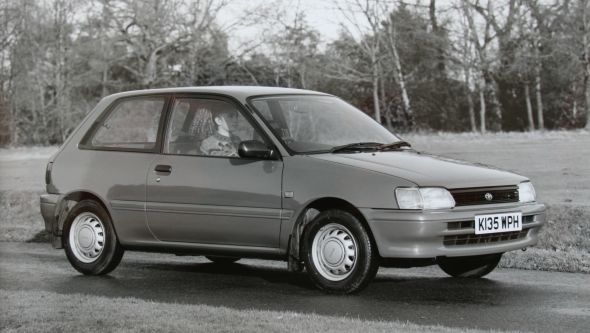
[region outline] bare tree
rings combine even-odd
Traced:
[[[590,2],[587,0],[579,0],[579,9],[581,13],[582,23],[580,32],[582,35],[582,58],[581,56],[583,67],[585,108],[586,116],[586,129],[590,129],[590,7]]]
[[[479,84],[480,119],[480,129],[481,133],[486,133],[486,106],[485,95],[488,90],[493,105],[496,110],[496,114],[500,113],[500,121],[501,119],[501,112],[499,112],[499,102],[497,96],[497,84],[491,72],[491,62],[488,58],[488,48],[492,40],[491,31],[491,22],[486,19],[484,31],[483,39],[480,39],[479,32],[475,24],[474,15],[472,9],[473,5],[467,0],[463,0],[463,4],[462,9],[468,23],[472,42],[475,48],[477,56],[477,66],[480,73]],[[488,10],[491,6],[490,0],[488,2]],[[476,1],[475,6],[480,5]]]
[[[275,72],[275,81],[277,85],[286,84],[287,87],[297,87],[305,89],[309,87],[314,76],[312,69],[313,59],[317,56],[319,39],[319,33],[310,27],[306,20],[305,14],[300,8],[299,0],[294,8],[288,8],[291,10],[276,10],[271,14],[267,14],[262,20],[266,20],[269,27],[264,33],[264,41],[269,47],[276,65]]]
[[[530,95],[530,90],[528,82],[525,82],[524,84],[525,100],[527,113],[528,127],[529,131],[534,131],[535,127],[534,125],[533,114],[532,105]]]
[[[471,36],[470,26],[466,18],[465,12],[463,12],[461,24],[462,32],[460,43],[460,62],[464,80],[465,82],[465,92],[468,104],[468,111],[470,123],[470,128],[472,132],[477,132],[477,127],[475,117],[475,108],[471,90],[473,71],[475,67],[475,60],[473,56],[473,40]]]
[[[379,89],[379,84],[381,77],[380,67],[381,37],[380,21],[385,17],[383,10],[388,6],[384,7],[379,0],[372,1],[352,0],[347,0],[344,6],[339,2],[334,2],[339,11],[347,21],[348,25],[340,25],[352,40],[356,41],[360,48],[370,61],[370,73],[361,73],[361,75],[370,77],[372,88],[374,115],[377,122],[381,123],[381,115]],[[339,69],[344,72],[355,72],[347,69]]]
[[[19,22],[22,18],[17,4],[9,0],[1,0],[0,3],[0,97],[0,144],[4,144],[12,142],[11,134],[15,133],[16,129],[16,120],[13,113],[14,109],[9,104],[12,85],[13,73],[11,69],[10,62],[11,49],[19,33]]]
[[[385,41],[385,45],[389,55],[389,58],[394,66],[394,74],[400,89],[402,98],[403,106],[410,128],[414,126],[414,116],[412,111],[411,104],[406,85],[406,81],[402,67],[397,45],[397,34],[395,26],[395,22],[393,22],[393,15],[389,15],[389,19],[384,22],[385,30],[383,38]]]
[[[431,24],[433,34],[439,39],[444,35],[444,31],[439,24],[437,14],[436,4],[436,0],[430,0],[429,7],[429,17]],[[436,67],[438,75],[442,77],[446,77],[446,58],[445,51],[440,42],[436,44],[438,44],[436,49],[437,55],[437,63]]]
[[[525,11],[520,15],[518,15],[515,26],[516,37],[513,42],[513,60],[510,66],[505,67],[506,72],[504,75],[519,79],[523,87],[526,110],[527,127],[529,131],[534,131],[535,127],[531,97],[530,88],[531,83],[537,84],[536,80],[538,74],[537,70],[539,66],[537,62],[541,60],[536,57],[538,46],[536,42],[538,38],[534,25],[534,21],[531,16],[529,11]]]
[[[152,0],[148,1],[130,0],[121,0],[104,3],[109,7],[110,15],[115,23],[122,41],[126,43],[131,52],[127,56],[134,60],[131,65],[123,62],[123,67],[129,71],[145,87],[152,87],[162,80],[160,64],[162,58],[169,52],[183,48],[190,44],[194,47],[198,47],[200,42],[207,36],[218,12],[226,5],[226,1],[202,0],[188,2],[183,0]]]
[[[58,114],[59,134],[63,142],[69,133],[68,123],[66,119],[67,114],[71,112],[71,89],[69,59],[71,44],[67,29],[71,23],[73,10],[71,0],[55,0],[53,6],[54,14],[54,20],[53,24],[55,36],[53,64],[53,72],[55,88],[55,107]]]
[[[527,5],[530,10],[535,23],[535,27],[533,31],[533,55],[535,67],[534,69],[535,95],[537,110],[537,128],[540,130],[544,130],[545,126],[544,121],[544,108],[542,94],[542,85],[541,76],[543,61],[541,50],[543,42],[542,38],[544,27],[546,26],[547,16],[543,11],[541,5],[538,0],[528,0]]]
[[[494,29],[495,35],[498,42],[498,51],[500,59],[500,68],[505,67],[511,63],[510,55],[511,53],[511,36],[516,17],[516,9],[517,7],[516,0],[508,0],[508,4],[507,15],[502,25],[496,15],[493,0],[487,0],[487,5],[484,7],[479,4],[479,0],[476,0],[476,2],[470,5],[486,20],[486,38],[490,38],[489,29],[490,25]],[[492,73],[488,68],[484,75],[490,94],[492,106],[498,122],[497,126],[499,130],[502,130],[502,106],[498,98],[498,84]]]

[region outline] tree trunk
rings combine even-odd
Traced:
[[[302,65],[300,68],[299,73],[300,79],[301,89],[307,89],[306,79],[306,75],[307,73],[305,65]]]
[[[590,59],[588,59],[584,67],[584,93],[585,103],[586,123],[585,128],[590,130]],[[588,58],[588,54],[584,57]]]
[[[582,32],[583,36],[583,52],[584,74],[584,91],[585,103],[586,123],[585,128],[590,130],[590,47],[589,42],[590,27],[588,17],[588,5],[587,0],[580,0],[580,4],[582,12],[583,30]]]
[[[58,135],[61,142],[65,141],[67,135],[66,112],[69,112],[69,104],[70,100],[68,76],[68,40],[65,28],[68,22],[68,13],[71,12],[71,8],[67,2],[56,1],[54,5],[55,14],[54,18],[55,32],[56,30],[55,41],[56,41],[54,59],[54,65],[55,103],[54,103],[58,118],[59,130]],[[43,140],[45,144],[49,144],[49,140],[54,139],[52,135],[45,134]],[[41,112],[46,113],[46,107],[42,107]]]
[[[497,125],[496,127],[498,131],[502,131],[502,110],[500,102],[498,98],[497,89],[497,85],[496,81],[492,77],[491,73],[487,72],[486,75],[487,79],[486,80],[486,86],[489,90],[492,107],[495,115],[496,115]]]
[[[291,88],[292,87],[291,80],[291,69],[290,62],[287,58],[286,65],[286,74],[287,84],[287,88]]]
[[[156,78],[157,65],[158,57],[158,50],[153,50],[150,54],[147,61],[145,66],[145,70],[142,84],[143,83],[144,87],[149,88],[152,86]]]
[[[379,102],[380,104],[379,97],[379,82],[378,77],[374,73],[372,81],[373,88],[372,86],[373,94],[374,112],[374,116],[376,121],[381,124],[381,116],[380,107]]]
[[[7,106],[5,102],[4,83],[3,81],[0,81],[0,147],[10,143],[10,138],[9,115]],[[3,70],[3,68],[0,69]]]
[[[410,127],[413,127],[414,123],[414,116],[412,110],[409,96],[406,87],[405,79],[403,73],[399,55],[397,50],[397,46],[394,44],[391,45],[393,53],[394,58],[394,62],[397,74],[397,80],[398,80],[402,96],[402,100],[405,112],[407,116]]]
[[[485,90],[485,84],[482,82],[480,85],[479,93],[480,107],[480,132],[483,134],[487,133],[486,132],[486,108],[485,97],[485,93],[484,88]]]
[[[537,116],[538,126],[537,126],[539,130],[544,130],[544,116],[543,105],[541,89],[541,85],[540,66],[538,66],[535,76],[535,90],[537,109]]]
[[[475,116],[474,103],[472,95],[471,97],[471,92],[468,88],[467,90],[467,94],[468,108],[469,113],[470,123],[471,132],[476,132],[477,130]]]
[[[472,94],[471,89],[471,71],[473,67],[473,63],[471,59],[472,47],[473,43],[471,39],[472,33],[469,24],[467,26],[463,26],[463,40],[462,57],[461,59],[465,83],[465,87],[466,95],[468,103],[468,109],[470,121],[470,127],[472,132],[477,132],[477,127],[475,117],[475,108]],[[465,4],[463,1],[463,15],[469,15]]]
[[[471,94],[470,83],[470,77],[471,75],[469,69],[465,63],[464,66],[464,71],[466,91],[466,95],[468,103],[468,107],[470,122],[470,127],[472,132],[476,132],[477,128],[476,127],[475,115],[474,104],[473,98]]]
[[[537,109],[537,128],[542,131],[544,128],[544,112],[543,108],[541,78],[542,62],[540,54],[540,50],[539,47],[540,43],[537,38],[536,42],[535,40],[534,51],[536,60],[535,71],[535,90]]]
[[[374,112],[374,117],[377,122],[381,125],[381,113],[380,109],[379,90],[379,68],[377,58],[377,54],[376,50],[371,54],[372,74],[372,90],[373,94]]]
[[[480,108],[481,132],[485,133],[486,129],[485,120],[485,115],[486,111],[485,106],[485,91],[489,89],[490,102],[498,120],[498,127],[501,132],[502,128],[502,110],[497,95],[497,85],[490,71],[485,45],[480,44],[480,39],[478,35],[474,19],[469,8],[471,5],[468,0],[463,0],[463,11],[468,23],[469,28],[471,32],[471,39],[475,46],[479,60],[479,64],[478,68],[481,73],[480,92]],[[486,40],[490,40],[490,28],[492,23],[490,20],[486,20],[486,22],[483,39]],[[488,0],[488,12],[492,12],[492,7],[491,0]]]
[[[103,66],[102,74],[101,85],[102,88],[101,97],[104,97],[108,95],[107,83],[108,79],[108,66],[105,60],[105,64],[104,62]]]
[[[391,108],[387,102],[386,94],[385,79],[381,79],[380,84],[380,99],[382,104],[383,110],[383,115],[385,119],[386,128],[390,131],[393,131],[392,120]]]
[[[590,130],[590,63],[585,64],[584,81],[584,91],[585,103],[586,123],[585,128]]]
[[[436,13],[436,0],[430,0],[429,9],[429,16],[431,23],[433,35],[438,39],[435,41],[437,45],[436,49],[437,55],[437,67],[438,75],[442,78],[446,78],[445,52],[442,46],[442,40],[444,37],[438,24]]]
[[[15,94],[13,86],[14,84],[14,78],[16,74],[15,71],[15,67],[11,65],[9,70],[8,89],[7,88],[8,96],[8,103],[7,107],[9,112],[9,141],[10,145],[16,145],[18,141],[17,114],[17,110],[14,100],[15,102],[14,96]]]
[[[397,47],[396,42],[396,34],[393,26],[393,22],[390,20],[388,24],[388,41],[387,45],[395,68],[395,73],[396,79],[399,85],[402,96],[402,101],[404,110],[408,123],[409,127],[414,127],[414,116],[412,111],[410,99],[407,90],[405,80]]]
[[[530,89],[528,83],[525,83],[524,86],[525,99],[527,112],[528,127],[529,131],[534,131],[535,128],[534,123],[532,105],[530,97]]]
[[[576,80],[574,80],[571,88],[573,97],[572,114],[572,119],[575,121],[577,118],[578,111],[577,94],[577,84]]]
[[[109,62],[107,54],[107,31],[106,26],[109,19],[109,13],[107,7],[107,0],[101,0],[102,6],[102,18],[101,16],[102,21],[100,24],[100,34],[101,56],[102,65],[101,90],[101,97],[104,97],[108,95],[108,90],[107,86],[108,82]]]

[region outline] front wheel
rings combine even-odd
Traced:
[[[124,251],[118,241],[110,216],[101,205],[94,201],[90,200],[83,200],[76,204],[71,211],[65,224],[63,237],[64,247],[67,257],[72,266],[81,273],[88,275],[96,275],[107,274],[117,267],[122,258]]]
[[[328,210],[321,213],[306,227],[303,238],[304,263],[307,271],[317,287],[328,292],[345,294],[354,292],[363,289],[377,273],[378,267],[378,255],[368,232],[358,219],[353,215],[345,211],[337,210]]]
[[[497,266],[502,256],[502,253],[498,254],[474,256],[462,257],[444,257],[438,259],[438,265],[444,272],[453,277],[470,278],[480,278],[492,272]]]

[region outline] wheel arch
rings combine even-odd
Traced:
[[[357,218],[366,229],[373,244],[376,245],[372,231],[365,217],[360,210],[351,203],[343,199],[335,197],[322,197],[314,200],[308,203],[298,214],[289,238],[288,262],[289,266],[289,270],[296,271],[300,270],[302,268],[301,261],[302,259],[300,242],[307,226],[317,214],[313,214],[314,211],[320,212],[332,209],[339,209],[348,212]]]
[[[72,191],[64,195],[60,200],[58,204],[57,214],[58,228],[58,236],[61,238],[63,234],[63,229],[66,221],[72,208],[79,202],[86,200],[90,200],[94,201],[102,207],[107,213],[112,221],[112,215],[111,211],[109,207],[101,197],[97,194],[90,191],[84,190],[75,190],[77,191]],[[113,222],[113,229],[115,229],[115,233],[116,235],[116,230]],[[63,238],[60,243],[61,243],[63,247]]]

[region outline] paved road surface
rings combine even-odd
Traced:
[[[171,255],[135,253],[127,252],[119,268],[106,277],[88,277],[80,275],[70,267],[62,250],[52,250],[48,244],[12,243],[0,243],[0,289],[17,290],[40,290],[65,294],[76,293],[91,294],[109,297],[132,297],[159,302],[171,302],[225,306],[232,308],[304,312],[376,320],[399,320],[422,324],[438,324],[451,327],[549,332],[590,331],[590,274],[553,273],[504,269],[495,271],[488,278],[473,281],[448,278],[436,268],[405,269],[381,269],[375,281],[359,295],[347,296],[326,295],[314,289],[304,274],[289,274],[284,263],[246,260],[223,268],[200,257],[179,257]]]

